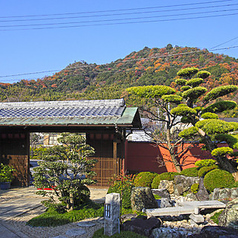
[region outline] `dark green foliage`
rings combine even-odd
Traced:
[[[212,156],[224,156],[228,154],[231,154],[233,151],[233,149],[229,147],[220,147],[215,149],[211,152]]]
[[[212,159],[202,159],[204,160],[200,160],[195,162],[195,166],[200,167],[198,168],[212,166],[216,164],[216,161]]]
[[[153,86],[143,86],[133,87],[126,89],[130,94],[134,94],[141,97],[150,98],[159,98],[163,96],[164,95],[172,94],[175,93],[175,90],[170,87],[161,85],[157,85]]]
[[[46,227],[63,225],[69,223],[78,221],[86,219],[86,218],[101,217],[104,215],[104,206],[100,204],[96,204],[92,202],[88,202],[90,203],[82,205],[78,210],[75,210],[67,212],[58,212],[56,208],[51,207],[44,213],[40,215],[33,218],[27,222],[27,225],[35,227],[40,227],[44,226]]]
[[[157,174],[156,173],[146,172],[141,172],[135,177],[134,182],[135,187],[151,187],[151,185],[155,176],[157,176]]]
[[[160,175],[160,180],[164,180],[173,181],[174,180],[174,176],[179,175],[179,173],[177,172],[165,172],[161,174]]]
[[[198,172],[198,176],[200,177],[204,177],[207,173],[211,171],[211,170],[218,169],[218,166],[216,165],[210,165],[212,166],[205,167],[201,167]]]
[[[179,104],[182,100],[182,97],[177,95],[163,95],[162,98],[163,101],[168,102]]]
[[[204,79],[210,76],[212,74],[210,72],[203,70],[204,71],[199,71],[197,74],[198,77]]]
[[[204,185],[206,189],[210,192],[211,192],[216,188],[224,188],[229,187],[235,182],[234,178],[231,173],[227,172],[228,171],[218,169],[214,169],[206,174],[204,178]]]
[[[186,129],[185,129],[179,133],[179,136],[186,139],[186,138],[188,139],[197,135],[198,133],[198,128],[193,126],[191,127],[190,127]]]
[[[192,76],[198,72],[198,69],[194,67],[189,67],[191,68],[185,68],[178,71],[177,75],[181,77],[188,77],[188,78]]]
[[[191,88],[190,86],[182,86],[181,89],[182,92],[187,90]]]
[[[185,79],[179,78],[181,79],[176,79],[175,82],[177,84],[183,86],[186,84],[187,80]],[[190,87],[189,86],[189,88],[190,88]]]
[[[198,168],[196,167],[191,167],[193,168],[188,168],[183,170],[180,174],[181,175],[183,175],[187,177],[197,177],[198,175]]]
[[[198,192],[199,188],[199,183],[194,183],[191,187],[191,192],[195,194]]]
[[[184,104],[179,104],[179,105],[171,110],[171,113],[176,115],[179,116],[187,116],[189,115],[196,114],[196,110],[193,109]]]
[[[158,189],[159,183],[160,185],[160,179],[161,181],[159,173],[157,176],[155,176],[151,185],[151,188],[154,189]]]
[[[221,134],[220,134],[218,135],[217,136],[216,134],[215,139],[221,142],[225,141],[226,143],[227,141],[228,145],[234,149],[238,149],[238,135]]]
[[[232,131],[234,127],[233,126],[233,125],[228,122],[223,121],[218,119],[207,119],[199,121],[196,123],[196,127],[200,128],[204,131],[209,135],[212,135],[226,133]]]
[[[189,80],[186,82],[186,85],[193,86],[191,87],[196,87],[200,85],[202,83],[203,83],[204,80],[201,78],[193,78]]]
[[[192,88],[187,90],[182,93],[183,98],[188,99],[186,98],[191,98],[189,99],[193,101],[195,100],[206,92],[208,90],[204,87],[194,87],[196,88]]]
[[[131,207],[131,191],[134,186],[133,181],[133,176],[131,175],[121,175],[114,178],[113,179],[113,185],[110,186],[107,193],[120,193],[122,201],[122,207],[126,209],[130,209]]]
[[[205,101],[213,100],[217,98],[228,94],[234,92],[238,89],[238,87],[234,85],[229,85],[225,86],[220,86],[213,89],[208,93],[206,95],[204,98]]]
[[[121,231],[120,234],[117,233],[109,237],[114,238],[146,238],[146,237],[136,233],[129,231]],[[92,238],[108,238],[109,236],[104,235],[104,228],[100,228],[102,229],[97,230],[94,234]]]
[[[217,114],[209,112],[205,112],[207,113],[203,113],[201,116],[201,118],[206,119],[218,119],[219,118]]]
[[[218,113],[222,112],[226,110],[230,110],[235,108],[237,104],[235,103],[237,102],[231,101],[218,101],[220,102],[216,102],[212,104],[203,110],[203,113],[210,112],[214,113]]]

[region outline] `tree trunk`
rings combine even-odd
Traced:
[[[180,163],[179,163],[175,154],[175,148],[176,147],[172,146],[171,142],[170,133],[170,129],[167,129],[166,135],[167,139],[167,143],[169,150],[169,151],[171,158],[173,164],[174,164],[176,171],[180,173],[181,172]]]

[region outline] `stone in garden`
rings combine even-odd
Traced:
[[[204,223],[204,217],[200,214],[192,214],[188,217],[196,223],[196,224],[203,223]]]
[[[131,204],[132,210],[136,211],[140,211],[140,212],[145,209],[152,208],[157,208],[158,206],[158,205],[154,197],[150,188],[148,187],[135,187],[132,189],[131,196]]]
[[[157,195],[161,197],[162,198],[169,198],[170,200],[170,195],[167,189],[152,189],[152,193],[155,195]]]
[[[96,225],[95,222],[89,221],[83,221],[76,224],[80,227],[92,227]]]
[[[71,236],[69,237],[74,236],[82,235],[86,234],[86,231],[83,229],[79,228],[75,228],[73,229],[67,230],[65,234],[68,236]]]
[[[238,188],[232,188],[231,191],[231,199],[233,199],[238,198]]]
[[[109,193],[111,194],[107,194],[105,199],[104,218],[104,235],[112,236],[113,234],[120,233],[120,194],[118,193]]]
[[[172,194],[174,193],[173,182],[174,181],[162,180],[161,179],[158,189],[164,189],[168,190],[169,193]]]
[[[186,196],[187,200],[190,199],[188,200],[193,200],[194,201],[198,200],[196,195],[193,193],[188,193]]]
[[[230,227],[236,229],[237,229],[237,235],[238,233],[238,198],[237,198],[227,203],[225,210],[221,213],[221,214],[218,219],[219,221],[219,225],[221,226],[225,226]]]
[[[174,177],[174,194],[179,196],[180,195],[184,195],[182,194],[188,191],[190,191],[191,186],[195,183],[199,183],[199,178],[197,177],[187,177],[182,175],[178,175]]]
[[[172,207],[173,205],[173,203],[171,199],[167,198],[162,198],[158,200],[157,199],[157,203],[159,208]]]
[[[203,227],[198,237],[203,238],[217,238],[215,237],[224,238],[238,238],[238,235],[237,230],[231,228],[219,226],[207,226]]]
[[[52,238],[68,238],[66,236],[60,235],[59,236],[51,237]]]
[[[196,194],[197,200],[202,201],[209,200],[209,194],[207,190],[204,185],[204,179],[202,178],[200,178],[199,183],[199,188],[197,193]]]
[[[122,223],[128,220],[131,220],[136,218],[137,216],[137,214],[133,213],[135,214],[129,214],[121,215],[120,219]]]
[[[122,230],[127,231],[131,231],[139,234],[142,235],[149,237],[151,234],[153,229],[158,228],[161,226],[161,223],[159,219],[155,218],[150,218],[145,220],[140,218],[137,218],[130,221],[127,221],[122,224]]]
[[[155,238],[184,238],[186,237],[186,233],[184,231],[180,231],[176,229],[168,227],[160,227],[162,228],[157,228],[152,231],[152,237]]]

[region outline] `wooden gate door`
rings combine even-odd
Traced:
[[[121,168],[121,161],[119,158],[113,159],[115,158],[94,158],[92,159],[97,159],[98,161],[93,169],[97,174],[95,178],[97,181],[97,183],[93,186],[107,186],[107,188],[110,184],[109,183],[110,179],[112,179],[114,175],[119,175]]]

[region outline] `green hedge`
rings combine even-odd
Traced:
[[[232,174],[224,170],[216,169],[214,169],[206,174],[204,178],[204,185],[206,189],[210,192],[211,192],[216,188],[224,188],[229,187],[233,184],[235,183],[234,176],[233,178]]]
[[[165,172],[161,174],[160,175],[160,180],[166,180],[170,181],[174,180],[174,176],[176,175],[180,175],[179,174],[178,172]]]
[[[141,172],[135,177],[134,184],[137,187],[151,187],[152,182],[155,176],[157,176],[157,174],[156,173],[146,172]]]
[[[212,166],[204,167],[200,168],[198,172],[198,176],[200,177],[204,177],[207,173],[211,171],[211,170],[218,169],[218,166],[216,165],[210,165]]]
[[[200,160],[195,162],[195,166],[199,167],[199,168],[211,166],[216,164],[216,161],[212,159],[203,159],[205,160]]]
[[[183,175],[187,177],[197,177],[198,175],[198,168],[197,167],[194,167],[185,169],[181,172],[180,171],[180,175]]]
[[[151,187],[153,189],[158,189],[158,187],[160,183],[161,179],[160,180],[160,175],[158,174],[159,175],[155,176],[152,182]]]

